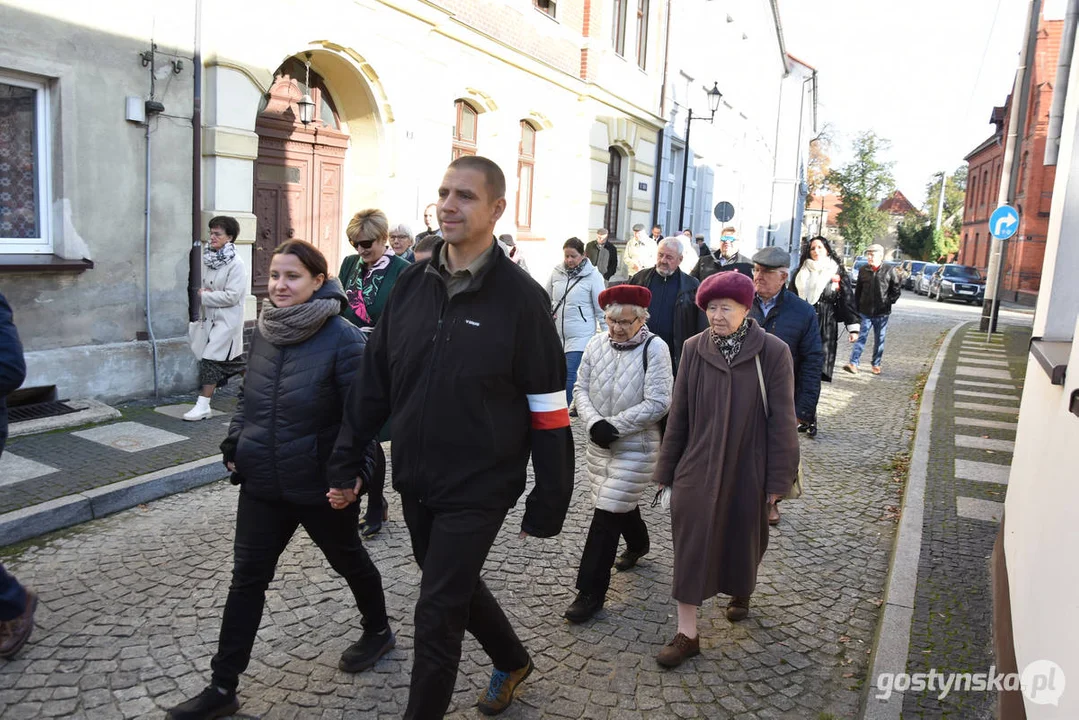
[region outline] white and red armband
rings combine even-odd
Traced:
[[[549,430],[568,427],[570,423],[565,391],[560,390],[554,392],[539,394],[528,394],[527,398],[531,416],[531,428],[535,430]]]

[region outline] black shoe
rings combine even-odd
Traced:
[[[807,437],[811,438],[815,438],[818,432],[817,423],[813,422],[809,423],[806,431]]]
[[[226,691],[211,684],[197,696],[186,701],[168,711],[167,716],[168,720],[209,720],[230,716],[236,713],[240,706],[238,699],[234,691]]]
[[[628,550],[628,549],[621,554],[614,564],[614,568],[620,572],[629,570],[635,567],[640,558],[649,553],[649,548],[647,547],[639,552]]]
[[[361,537],[366,538],[371,538],[379,533],[384,522],[388,520],[388,501],[383,497],[380,510],[369,507],[367,513],[359,522],[359,528]]]
[[[350,673],[357,673],[371,668],[384,655],[395,647],[395,636],[388,628],[379,633],[372,632],[365,630],[358,641],[345,650],[339,661],[339,670]]]
[[[593,617],[603,606],[605,598],[601,595],[593,595],[583,592],[579,592],[576,598],[569,606],[563,616],[572,623],[581,623]]]
[[[797,426],[797,432],[802,433],[806,433],[811,424],[805,423],[800,422]]]

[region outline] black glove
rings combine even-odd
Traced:
[[[605,419],[604,418],[592,425],[589,431],[592,442],[605,449],[609,448],[611,444],[619,438],[619,434],[616,428]]]

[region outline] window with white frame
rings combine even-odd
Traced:
[[[49,148],[48,86],[43,82],[26,76],[0,72],[0,253],[50,253],[52,249],[48,218],[50,204],[48,194]]]
[[[556,16],[556,0],[533,0],[533,5],[536,9],[553,18]]]
[[[519,231],[530,231],[532,218],[534,175],[536,152],[536,129],[527,121],[520,121],[521,136],[519,144],[518,167],[518,187],[516,209],[516,223]]]

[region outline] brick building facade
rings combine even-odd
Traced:
[[[1034,57],[1027,80],[1029,84],[1029,101],[1017,140],[1016,153],[1019,163],[1013,202],[1021,218],[1017,233],[1008,243],[1003,273],[1004,298],[1033,305],[1039,292],[1056,167],[1043,165],[1056,68],[1064,22],[1060,20],[1047,20],[1043,14],[1039,25]],[[1003,167],[1003,146],[1008,134],[1013,97],[1009,97],[1004,107],[994,108],[991,120],[996,126],[995,132],[967,156],[969,175],[959,262],[987,269],[991,242],[988,219],[997,206]]]

